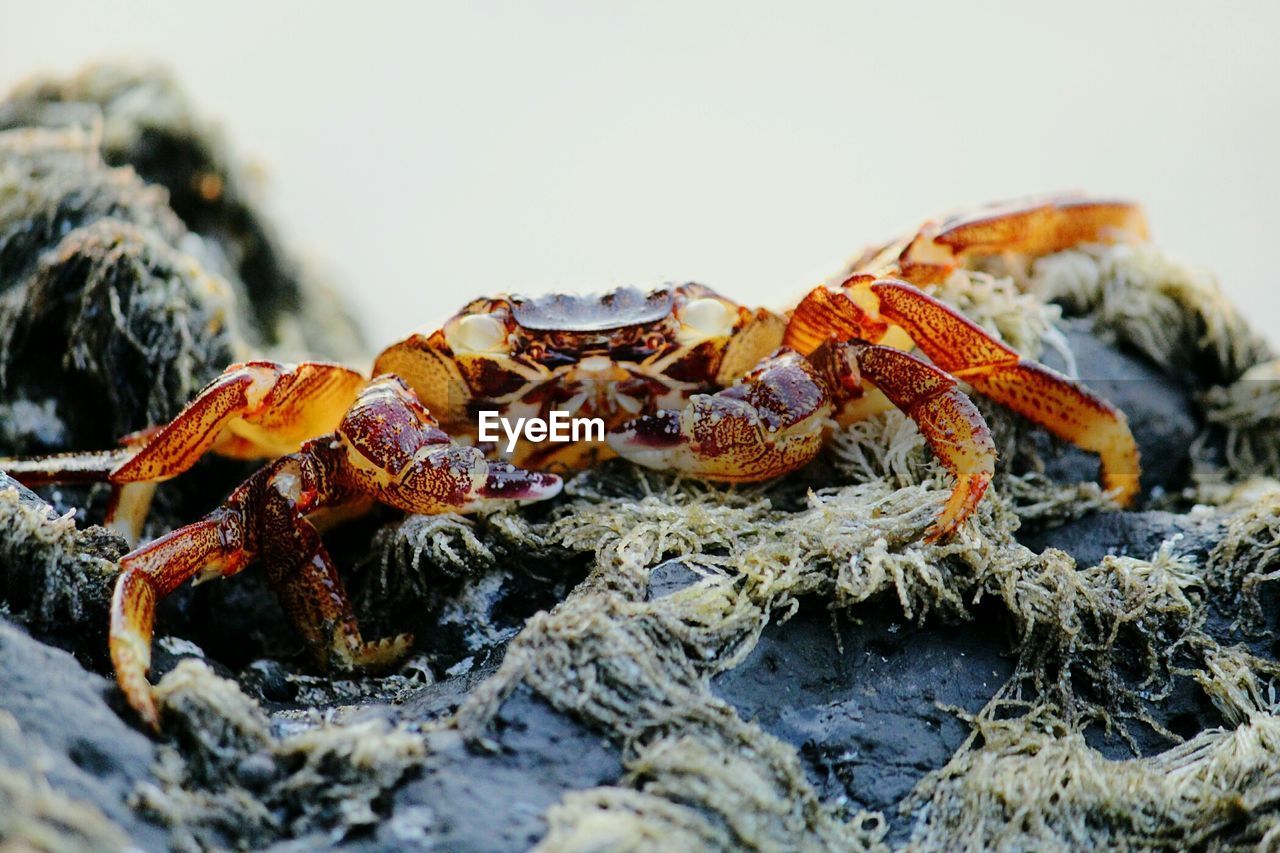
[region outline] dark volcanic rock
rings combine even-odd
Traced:
[[[167,190],[167,203],[190,231],[204,239],[203,260],[238,289],[251,305],[246,332],[255,343],[274,344],[290,337],[301,337],[310,353],[342,358],[355,355],[358,332],[333,293],[316,281],[288,251],[258,205],[251,175],[242,167],[216,127],[196,113],[172,75],[162,68],[101,64],[70,77],[47,77],[29,80],[0,105],[0,129],[27,127],[83,127],[99,135],[102,156],[109,165],[131,167],[145,183]],[[325,292],[322,311],[312,311],[317,288]]]
[[[1213,516],[1199,517],[1160,511],[1130,512],[1117,511],[1093,513],[1052,528],[1044,529],[1029,528],[1019,531],[1019,540],[1038,554],[1048,548],[1055,548],[1070,554],[1080,567],[1094,566],[1110,555],[1150,559],[1165,541],[1181,536],[1174,547],[1175,553],[1189,555],[1204,560],[1223,533],[1223,521]]]
[[[94,666],[106,666],[106,637],[108,605],[117,570],[115,561],[127,549],[123,540],[100,527],[76,528],[69,519],[62,518],[38,496],[0,471],[0,526],[6,533],[0,540],[0,606],[5,614],[37,632],[42,639],[75,649],[82,659]]]
[[[968,726],[938,704],[978,711],[1012,674],[1003,614],[998,609],[980,608],[976,621],[955,626],[915,626],[905,619],[897,602],[884,596],[850,613],[862,621],[857,625],[842,617],[836,624],[821,602],[806,600],[797,615],[786,623],[770,625],[745,663],[714,680],[714,691],[771,734],[795,745],[816,788],[824,799],[846,798],[853,806],[882,811],[893,822],[896,805],[925,773],[944,765],[968,734]],[[893,829],[905,833],[904,821],[897,821]]]
[[[661,563],[650,571],[646,598],[651,601],[669,595],[695,583],[699,580],[700,576],[686,566],[683,562],[676,560]]]
[[[16,433],[14,421],[0,434],[1,451],[28,453],[112,447],[124,434],[171,418],[201,386],[234,360],[236,343],[231,289],[178,247],[187,231],[165,204],[163,192],[143,183],[130,170],[105,167],[83,133],[34,129],[0,133],[0,154],[7,166],[0,183],[0,403],[44,414],[30,434]],[[59,442],[52,447],[38,444],[41,437]]]
[[[428,733],[429,755],[421,777],[395,793],[394,817],[378,829],[377,845],[390,847],[427,846],[464,851],[526,850],[547,832],[543,813],[568,791],[613,783],[623,772],[618,750],[605,739],[523,688],[507,699],[496,717],[488,752],[466,744],[458,733],[452,730]]]
[[[114,690],[107,680],[82,668],[71,655],[37,642],[7,620],[0,621],[0,709],[14,717],[22,734],[19,742],[0,736],[0,764],[37,769],[53,788],[81,802],[90,803],[131,835],[137,846],[151,848],[163,846],[165,831],[140,819],[126,804],[136,784],[148,778],[155,751],[150,739],[124,722],[107,698]]]

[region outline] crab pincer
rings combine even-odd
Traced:
[[[696,397],[680,411],[667,410],[631,421],[607,437],[617,454],[646,467],[672,469],[710,480],[749,482],[780,476],[810,463],[820,453],[833,420],[846,424],[866,414],[858,405],[875,388],[914,421],[937,458],[956,479],[952,494],[926,537],[930,542],[951,534],[975,509],[993,477],[996,452],[986,421],[952,377],[921,359],[893,348],[856,341],[829,341],[806,358],[784,346],[738,384],[715,394]]]

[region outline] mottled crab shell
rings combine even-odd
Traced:
[[[669,317],[675,307],[677,287],[669,285],[644,292],[636,288],[620,288],[601,294],[582,295],[564,294],[550,294],[534,297],[513,294],[505,299],[511,306],[512,316],[518,326],[529,332],[601,332],[656,323]],[[681,297],[712,295],[711,291],[698,285],[680,285]]]
[[[415,334],[384,351],[375,362],[374,374],[394,373],[403,378],[451,435],[476,437],[479,410],[493,410],[512,418],[563,409],[576,416],[602,418],[607,429],[643,414],[682,405],[690,394],[718,389],[738,378],[780,344],[785,321],[771,312],[748,310],[702,285],[688,283],[645,291],[630,287],[593,295],[501,296],[474,300],[431,334]],[[521,467],[579,468],[613,454],[602,442],[589,448],[546,445],[518,452],[510,460]]]

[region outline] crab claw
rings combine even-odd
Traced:
[[[821,450],[832,407],[828,392],[810,363],[795,351],[784,348],[775,352],[734,386],[712,395],[694,395],[681,411],[665,410],[625,423],[606,436],[610,447],[621,456],[645,467],[676,470],[706,479],[730,482],[754,482],[773,478],[797,469],[811,461]]]
[[[554,497],[563,487],[559,476],[528,471],[504,462],[488,462],[478,448],[456,444],[398,376],[386,375],[371,382],[344,417],[337,432],[338,447],[345,462],[344,473],[360,493],[407,512],[421,514],[474,511],[500,501],[529,502]]]
[[[491,461],[487,463],[486,482],[476,491],[482,500],[511,500],[523,503],[544,500],[555,496],[560,493],[563,485],[561,478],[554,474],[528,471],[504,462]]]

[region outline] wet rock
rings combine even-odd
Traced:
[[[17,89],[0,106],[0,129],[24,127],[84,128],[95,136],[107,165],[129,167],[147,184],[166,189],[167,204],[191,232],[203,239],[203,246],[193,248],[211,270],[230,282],[250,307],[245,332],[255,345],[283,345],[298,352],[346,360],[360,355],[359,334],[337,295],[289,252],[259,206],[254,179],[230,149],[217,127],[196,112],[173,77],[164,68],[117,64],[94,65],[71,77],[36,77]]]
[[[108,605],[117,569],[114,561],[127,549],[122,539],[99,527],[78,529],[70,516],[61,516],[40,498],[0,471],[0,527],[6,532],[0,539],[0,603],[8,615],[40,634],[41,638],[76,650],[84,660],[96,666],[106,666],[106,634]]]
[[[687,587],[697,582],[700,576],[680,561],[668,561],[658,565],[650,571],[647,592],[647,600],[653,600],[664,597]]]
[[[166,205],[163,192],[142,182],[131,170],[106,167],[84,132],[22,129],[0,135],[0,294],[0,398],[7,407],[18,403],[29,414],[40,412],[27,435],[10,425],[7,451],[26,453],[113,447],[121,435],[170,418],[204,384],[237,354],[236,314],[230,287],[178,248],[187,231]],[[36,444],[44,436],[68,443],[54,448]]]
[[[128,806],[135,786],[148,778],[155,751],[150,739],[121,719],[112,684],[102,677],[83,668],[71,655],[38,642],[7,620],[0,621],[0,710],[15,719],[18,732],[0,730],[0,764],[27,773],[39,773],[53,790],[80,803],[87,803],[127,833],[138,847],[164,846],[164,829],[145,821]]]
[[[1049,547],[1062,550],[1074,558],[1078,566],[1085,567],[1096,565],[1106,556],[1128,556],[1147,560],[1167,541],[1177,538],[1174,551],[1203,560],[1222,535],[1224,528],[1223,520],[1215,516],[1178,514],[1164,511],[1093,513],[1053,528],[1019,530],[1019,541],[1039,554]]]
[[[808,775],[824,800],[842,799],[854,807],[885,811],[897,838],[907,832],[902,820],[895,821],[895,806],[926,773],[944,765],[968,734],[968,727],[946,706],[976,713],[1012,674],[1004,614],[984,607],[973,622],[955,626],[916,626],[903,618],[898,603],[882,597],[849,613],[835,621],[820,601],[807,600],[792,620],[769,626],[744,664],[714,679],[713,689],[742,715],[798,749]]]
[[[548,830],[543,813],[568,791],[612,783],[623,773],[618,749],[586,726],[559,712],[524,687],[508,698],[497,715],[490,743],[483,748],[469,745],[452,729],[427,734],[428,754],[421,777],[400,789],[395,796],[394,818],[378,827],[375,846],[426,846],[458,850],[525,850],[537,842]]]

